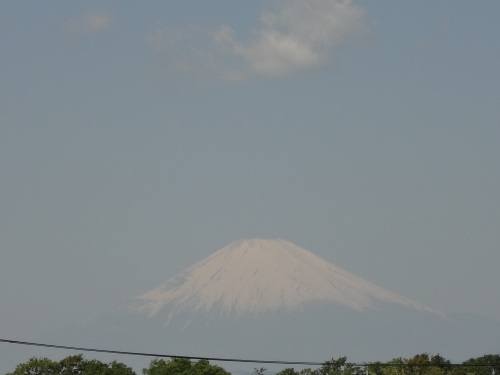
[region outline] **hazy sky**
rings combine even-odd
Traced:
[[[376,284],[445,312],[475,313],[500,319],[500,47],[500,1],[345,1],[323,0],[253,1],[86,1],[0,1],[0,338],[24,339],[57,327],[77,323],[152,288],[198,260],[240,238],[284,238]]]

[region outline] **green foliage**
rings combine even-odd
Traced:
[[[276,375],[299,375],[300,373],[295,370],[296,369],[291,368],[287,368],[277,373]],[[255,372],[254,373],[255,375]]]
[[[450,362],[439,355],[431,356],[427,353],[423,353],[410,358],[396,358],[386,363],[379,362],[375,362],[367,365],[366,368],[371,375],[454,375],[449,372],[453,369]]]
[[[403,373],[407,375],[446,375],[451,367],[450,362],[438,355],[430,357],[428,353],[422,353],[424,354],[419,354],[409,359],[407,359],[403,362],[407,365],[403,367]]]
[[[389,368],[386,366],[381,362],[375,362],[368,364],[366,367],[366,371],[371,375],[393,375],[385,370]]]
[[[142,371],[144,375],[230,375],[230,373],[218,366],[209,364],[208,360],[201,360],[194,362],[186,358],[174,358],[168,362],[162,359],[156,359],[151,362],[149,368],[145,369]]]
[[[109,364],[103,363],[97,360],[87,360],[81,355],[76,355],[67,357],[58,362],[45,358],[31,358],[28,362],[18,365],[15,370],[7,375],[136,375],[133,370],[122,363],[114,361]]]
[[[438,354],[432,356],[427,353],[422,353],[409,358],[395,358],[388,362],[376,362],[360,365],[349,363],[346,357],[342,357],[324,362],[321,367],[315,370],[308,368],[298,371],[292,368],[286,368],[275,375],[500,375],[500,355],[492,354],[470,359],[458,365],[452,363]],[[32,358],[27,362],[18,365],[14,371],[5,375],[136,375],[132,369],[124,364],[119,362],[104,363],[97,360],[87,360],[81,354],[67,357],[58,362],[45,358]],[[142,370],[144,375],[232,375],[219,366],[212,365],[206,360],[192,361],[187,358],[173,358],[172,360],[154,359],[147,368]],[[264,375],[266,368],[255,368],[252,375]]]
[[[362,367],[357,366],[347,362],[347,357],[340,357],[339,359],[335,360],[326,361],[319,369],[314,370],[308,369],[304,369],[298,372],[292,368],[288,368],[281,371],[276,375],[364,375],[365,373]]]
[[[368,365],[366,367],[370,375],[500,375],[500,355],[487,355],[477,358],[473,358],[466,361],[459,365],[452,365],[450,361],[439,355],[430,356],[427,352],[410,358],[396,358],[387,363],[375,362]]]
[[[275,375],[312,375],[316,374],[316,371],[314,371],[308,368],[301,370],[297,372],[295,369],[291,368],[287,368]]]
[[[432,356],[427,353],[422,353],[409,358],[395,358],[388,362],[374,362],[363,365],[357,365],[347,362],[346,357],[341,357],[336,360],[332,360],[325,362],[318,370],[305,369],[298,372],[292,368],[288,368],[281,371],[276,375],[367,375],[408,375],[500,375],[500,355],[485,355],[481,357],[470,359],[458,365],[452,363],[448,360],[438,354]]]
[[[476,358],[472,358],[462,363],[466,366],[461,369],[461,374],[492,375],[500,375],[500,355],[489,354]]]
[[[27,363],[19,364],[13,372],[6,375],[46,375],[59,374],[59,370],[58,363],[50,360],[46,358],[31,358]]]
[[[314,375],[364,375],[365,372],[363,368],[352,364],[347,362],[347,357],[341,357],[336,360],[333,359],[324,363],[318,370],[314,371]]]

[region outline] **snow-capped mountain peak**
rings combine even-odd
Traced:
[[[236,315],[280,310],[289,311],[297,309],[309,303],[320,302],[334,302],[360,311],[374,308],[377,301],[403,306],[417,310],[440,313],[416,302],[393,293],[352,274],[289,242],[281,239],[254,239],[236,241],[209,256],[152,290],[140,296],[128,309],[138,312],[145,312],[151,317],[166,309],[170,316],[184,312],[197,312],[221,315]]]

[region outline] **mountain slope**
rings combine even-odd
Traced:
[[[280,239],[271,240],[253,239],[236,241],[190,267],[154,289],[138,297],[134,303],[123,307],[127,310],[146,313],[150,316],[154,316],[162,310],[169,310],[168,317],[186,312],[199,312],[214,316],[253,314],[280,310],[292,311],[311,303],[322,302],[334,302],[359,311],[375,308],[378,301],[403,306],[421,311],[438,312],[413,301],[386,290],[350,273],[287,241]]]

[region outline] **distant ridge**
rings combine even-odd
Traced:
[[[377,303],[383,302],[422,311],[440,314],[440,312],[375,285],[326,261],[294,244],[282,239],[253,239],[236,241],[223,248],[171,278],[154,289],[145,293],[123,308],[129,311],[144,313],[151,317],[162,311],[169,317],[187,312],[207,313],[213,316],[234,316],[275,311],[293,311],[311,303],[326,302],[334,302],[355,310],[362,311],[377,308]]]

